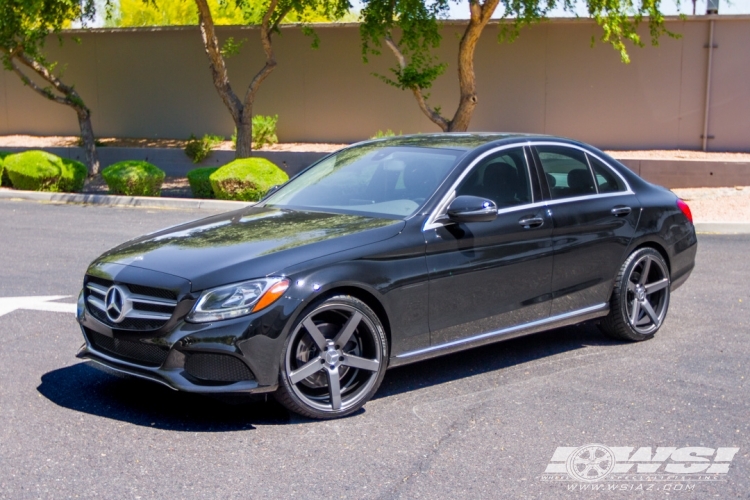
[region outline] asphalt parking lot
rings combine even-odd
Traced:
[[[142,233],[210,214],[203,212],[111,208],[0,200],[0,498],[443,498],[457,495],[473,498],[554,498],[605,497],[750,498],[750,306],[750,236],[700,235],[697,268],[686,285],[674,293],[667,321],[655,339],[635,345],[604,339],[593,324],[564,328],[390,370],[376,396],[359,414],[338,421],[316,422],[293,416],[273,401],[222,400],[178,393],[152,383],[107,375],[74,358],[82,338],[72,313],[20,308],[17,297],[64,296],[55,302],[73,304],[88,263],[106,249]],[[674,465],[675,456],[660,460],[679,467],[720,461],[701,449],[738,448],[725,473],[653,476],[592,483],[564,481],[547,472],[558,447],[576,448],[592,443],[618,449],[697,447],[686,463]],[[659,465],[658,452],[650,461]]]

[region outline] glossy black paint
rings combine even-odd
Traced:
[[[178,307],[171,320],[157,331],[137,332],[113,329],[94,319],[85,308],[78,320],[84,328],[110,337],[159,344],[171,350],[167,364],[150,371],[96,352],[87,341],[78,356],[99,361],[109,367],[159,381],[177,389],[208,392],[235,391],[251,392],[270,391],[276,388],[283,344],[295,319],[309,306],[334,293],[346,293],[364,300],[379,315],[387,331],[392,366],[427,356],[408,357],[409,353],[482,334],[546,320],[585,308],[578,321],[606,314],[615,274],[627,255],[644,244],[661,251],[669,265],[674,289],[686,280],[694,264],[697,242],[694,229],[676,205],[676,196],[665,189],[648,183],[596,148],[572,141],[542,136],[466,134],[407,137],[381,141],[372,144],[405,144],[464,149],[463,157],[416,214],[404,220],[311,211],[282,210],[262,204],[149,234],[110,250],[92,263],[86,274],[124,283],[171,289],[177,295]],[[524,146],[529,163],[533,203],[499,211],[496,219],[488,222],[442,222],[426,225],[446,194],[474,160],[498,147]],[[552,142],[582,149],[600,158],[627,181],[633,193],[580,200],[554,201],[533,153],[534,142]],[[266,309],[242,318],[194,325],[184,319],[202,291],[217,286],[267,276],[286,276],[292,284],[281,299]],[[255,376],[253,384],[208,384],[193,380],[177,383],[183,355],[198,351],[228,354],[244,361]],[[631,212],[624,215],[612,215],[611,208],[630,206]],[[542,225],[519,223],[529,219],[541,219]]]

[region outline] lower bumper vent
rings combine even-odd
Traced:
[[[235,357],[230,355],[207,353],[192,353],[187,356],[185,364],[185,369],[188,374],[195,378],[206,381],[227,382],[236,382],[240,381],[253,380],[254,378],[250,370],[242,361]]]
[[[135,341],[112,338],[86,328],[86,334],[90,342],[97,350],[116,358],[146,366],[157,367],[162,365],[168,356],[169,350],[165,347]]]

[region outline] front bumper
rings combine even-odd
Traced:
[[[153,331],[124,331],[111,328],[89,313],[88,309],[79,305],[78,319],[86,343],[78,350],[77,357],[92,361],[107,370],[156,382],[175,390],[198,393],[261,393],[274,391],[278,385],[279,362],[288,327],[300,301],[283,296],[279,301],[268,308],[255,314],[231,320],[200,324],[187,323],[183,320],[170,321],[165,329]],[[205,364],[207,360],[220,360],[224,367],[223,375],[213,378],[210,365]],[[226,377],[228,361],[231,373],[241,373],[241,377]],[[202,364],[189,363],[202,355]]]
[[[268,386],[260,387],[256,380],[240,381],[223,385],[208,385],[198,384],[185,377],[183,367],[172,368],[164,367],[155,368],[142,366],[118,359],[96,351],[88,344],[84,344],[77,353],[78,358],[90,360],[104,367],[106,371],[111,371],[121,374],[125,374],[159,383],[175,390],[198,393],[225,393],[229,392],[236,393],[249,393],[266,392],[275,390],[276,386]]]

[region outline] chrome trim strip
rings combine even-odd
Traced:
[[[635,194],[631,191],[619,191],[612,193],[595,194],[559,199],[546,201],[544,205],[555,205],[570,202],[577,201],[581,201],[589,199],[597,199],[601,198],[621,196]]]
[[[424,354],[461,345],[475,342],[481,340],[504,335],[519,331],[566,320],[592,313],[605,310],[608,306],[607,302],[551,317],[522,324],[461,339],[397,355],[396,358],[407,358]]]
[[[128,297],[132,302],[144,303],[149,304],[175,307],[177,305],[177,301],[168,299],[155,298],[148,296],[140,295],[131,293]]]
[[[126,315],[126,318],[141,319],[165,320],[169,320],[173,315],[169,313],[164,313],[149,311],[144,311],[133,309]]]
[[[99,310],[103,312],[105,312],[105,306],[104,302],[90,295],[87,299],[87,302],[91,305],[95,307]]]
[[[87,283],[86,287],[91,291],[100,295],[105,296],[107,292],[108,288],[105,287],[101,285],[94,283]]]

